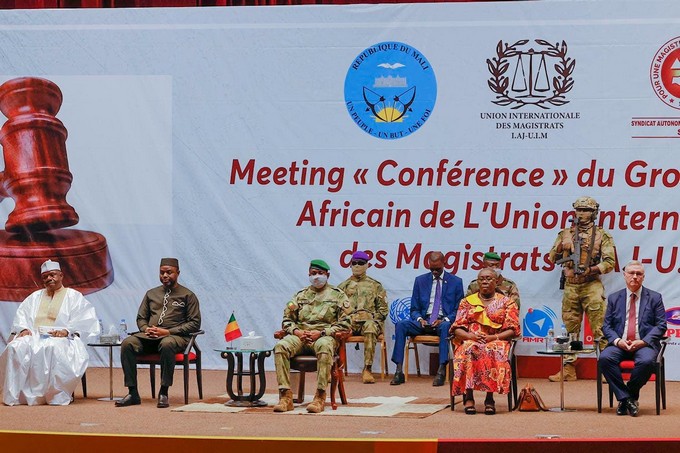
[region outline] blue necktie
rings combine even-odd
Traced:
[[[430,317],[429,323],[431,324],[435,322],[438,318],[441,305],[441,279],[437,278],[437,283],[434,300],[433,307]]]

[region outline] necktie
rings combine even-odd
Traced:
[[[441,279],[437,278],[436,280],[437,284],[436,286],[433,306],[429,322],[431,324],[438,319],[440,309],[441,305]]]
[[[627,340],[631,341],[635,340],[636,326],[636,307],[635,302],[636,298],[636,294],[632,293],[630,296],[630,304],[628,318],[627,336]]]

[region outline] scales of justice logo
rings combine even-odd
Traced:
[[[650,69],[650,79],[654,90],[658,98],[667,105],[676,109],[680,109],[680,37],[675,37],[661,46],[656,53],[653,58]]]
[[[345,81],[344,92],[346,106],[353,121],[365,132],[377,138],[391,140],[405,137],[420,129],[431,115],[436,99],[437,88],[435,75],[427,58],[419,50],[400,42],[381,42],[365,49],[355,58],[348,70]]]
[[[496,47],[496,56],[486,61],[491,77],[487,80],[489,88],[497,95],[493,103],[502,106],[509,106],[513,109],[518,109],[530,105],[537,106],[544,109],[548,109],[552,106],[561,106],[570,102],[565,95],[572,90],[574,84],[573,73],[577,61],[567,56],[568,47],[565,41],[554,44],[542,39],[529,40],[524,39],[511,44],[499,41]]]

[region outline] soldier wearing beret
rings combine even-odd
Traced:
[[[373,363],[377,338],[384,330],[384,321],[389,313],[386,297],[386,292],[381,283],[366,274],[370,259],[368,254],[363,251],[356,251],[352,256],[351,266],[352,276],[340,284],[338,288],[345,292],[350,302],[350,309],[349,313],[352,324],[352,334],[364,336],[364,368],[362,374],[362,383],[369,384],[375,382],[371,369]]]
[[[314,399],[307,407],[307,412],[318,413],[324,410],[327,386],[329,382],[334,352],[337,346],[333,335],[341,331],[348,331],[351,326],[350,319],[345,313],[349,310],[350,304],[344,292],[328,283],[331,267],[323,260],[316,259],[311,261],[308,270],[310,286],[304,288],[295,294],[284,310],[282,328],[287,335],[277,343],[274,349],[275,355],[275,366],[280,397],[279,401],[274,407],[274,412],[284,412],[293,410],[293,397],[290,385],[290,359],[295,356],[305,354],[314,354],[317,358],[317,387]]]
[[[599,276],[613,270],[615,263],[615,251],[614,242],[610,234],[595,222],[600,205],[590,196],[581,196],[573,204],[575,215],[574,225],[559,232],[548,258],[554,263],[561,260],[565,281],[562,303],[562,319],[568,333],[579,335],[584,314],[588,317],[594,338],[603,337],[602,329],[606,305],[603,285]],[[575,365],[576,355],[565,356],[564,381],[577,381]],[[560,382],[560,371],[549,377],[549,381]],[[580,255],[574,256],[577,248],[580,248]],[[581,247],[574,247],[577,242]]]
[[[199,331],[201,323],[201,316],[198,298],[192,291],[178,283],[179,265],[177,258],[162,258],[160,264],[160,280],[162,285],[147,291],[140,305],[137,316],[137,324],[139,331],[124,339],[121,345],[121,362],[124,374],[124,381],[130,392],[123,399],[114,403],[118,407],[142,404],[137,388],[137,355],[152,353],[160,353],[161,383],[158,397],[157,408],[169,408],[168,388],[172,385],[177,353],[184,351],[190,340],[190,334]]]
[[[501,273],[501,257],[495,252],[490,251],[484,254],[483,261],[484,268],[489,268],[493,269],[497,276],[497,281],[496,292],[503,294],[516,304],[517,308],[520,309],[520,297],[517,285],[511,280],[504,277]],[[476,278],[467,287],[466,297],[476,293],[479,291],[479,285]]]

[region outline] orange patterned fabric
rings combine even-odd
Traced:
[[[453,376],[452,395],[463,395],[467,389],[505,394],[509,392],[511,374],[510,365],[508,361],[510,342],[502,340],[496,340],[485,343],[471,340],[458,340],[454,341],[456,347],[453,360]],[[482,332],[488,335],[495,335],[507,330],[512,330],[515,337],[520,335],[519,310],[515,303],[505,296],[497,293],[494,301],[485,307],[476,293],[462,300],[459,306],[457,316],[452,328],[461,328],[471,332]]]

